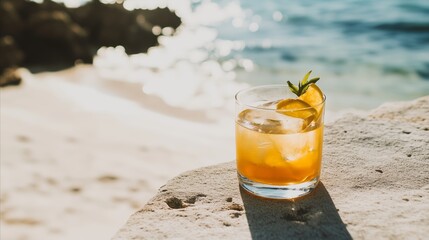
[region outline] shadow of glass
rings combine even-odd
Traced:
[[[249,193],[240,187],[240,191],[246,214],[252,239],[352,239],[340,217],[336,208],[329,194],[323,184],[319,183],[316,189],[309,195],[293,200],[278,200],[266,199],[258,197]]]

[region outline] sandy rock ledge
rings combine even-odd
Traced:
[[[187,172],[169,181],[143,209],[132,215],[126,224],[119,231],[113,239],[220,239],[386,239],[424,239],[429,231],[429,95],[411,102],[386,104],[364,116],[351,114],[336,121],[326,127],[323,166],[322,182],[312,194],[294,201],[269,200],[255,197],[240,189],[236,177],[234,161]]]

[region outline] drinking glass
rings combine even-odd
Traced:
[[[256,195],[269,198],[284,199],[290,199],[310,193],[317,185],[319,181],[321,168],[323,137],[323,124],[325,101],[327,97],[323,96],[323,101],[312,106],[286,110],[277,109],[277,103],[288,98],[297,98],[290,91],[287,85],[268,85],[249,88],[240,91],[235,95],[236,105],[236,157],[237,171],[240,185],[246,190]]]

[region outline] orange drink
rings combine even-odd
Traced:
[[[319,181],[321,168],[323,137],[323,121],[325,97],[316,85],[311,85],[303,95],[293,98],[286,85],[271,85],[251,88],[241,91],[236,95],[237,108],[236,125],[236,157],[237,169],[240,185],[245,189],[257,195],[270,198],[292,198],[307,194],[314,189]]]
[[[281,185],[288,185],[304,183],[313,179],[317,179],[320,174],[322,153],[322,144],[323,126],[318,126],[317,128],[301,133],[263,132],[246,128],[238,123],[236,123],[237,159],[237,168],[240,174],[247,178],[264,184]]]

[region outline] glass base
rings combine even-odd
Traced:
[[[272,185],[260,183],[255,182],[245,177],[238,173],[239,184],[246,190],[251,193],[261,197],[276,199],[290,199],[299,197],[310,193],[314,189],[315,189],[320,179],[317,177],[307,182],[302,183],[293,185],[282,186],[276,185]]]

